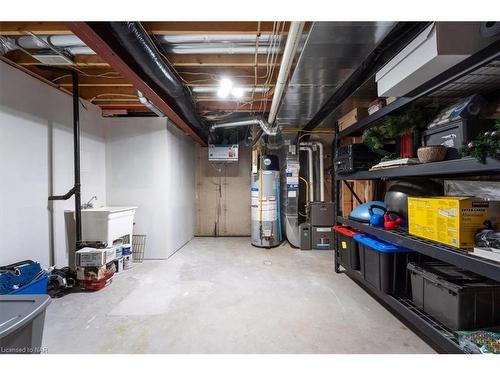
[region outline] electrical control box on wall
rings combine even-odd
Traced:
[[[238,162],[238,144],[228,145],[223,145],[209,144],[208,149],[208,157],[209,161]]]

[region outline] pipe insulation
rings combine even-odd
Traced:
[[[257,38],[260,45],[265,45],[277,40],[278,42],[281,40],[281,36],[277,36],[270,34],[262,34],[258,37],[257,34],[178,34],[157,36],[160,42],[171,44],[190,44],[213,43],[242,43],[255,45]]]
[[[257,47],[250,45],[247,46],[233,43],[207,44],[201,44],[192,44],[164,45],[165,50],[169,53],[176,54],[252,54],[266,54],[273,53],[277,54],[281,53],[280,47],[262,46]]]
[[[313,151],[311,147],[307,146],[301,146],[299,151],[307,151],[308,157],[308,170],[309,192],[309,200],[310,202],[314,202],[314,174],[313,169],[314,171],[313,164]]]
[[[198,115],[195,104],[187,88],[183,86],[173,71],[164,60],[162,56],[146,32],[138,22],[89,22],[88,24],[100,37],[113,46],[122,59],[126,60],[149,86],[158,88],[163,98],[188,124],[202,139],[207,140],[209,135],[207,122]]]
[[[268,119],[268,123],[272,125],[275,119],[288,79],[299,44],[301,40],[302,33],[305,23],[306,22],[299,22],[295,21],[291,22],[285,46],[283,53],[282,60],[276,83]]]
[[[324,203],[324,152],[323,145],[321,142],[317,141],[312,141],[310,142],[302,142],[301,141],[300,146],[309,146],[313,147],[313,150],[318,149],[319,167],[319,181],[320,197],[320,201]]]
[[[279,53],[283,52],[282,47],[278,46],[271,47],[271,41],[280,41],[282,37],[272,37],[270,33],[259,36],[251,34],[193,34],[181,35],[169,35],[157,36],[157,39],[169,53],[182,54],[257,54]],[[6,38],[13,45],[13,49],[19,48],[29,50],[44,50],[49,46],[56,49],[63,50],[74,55],[94,55],[95,53],[91,48],[87,47],[83,41],[75,35],[37,35],[36,38],[31,35],[25,35],[14,38]],[[255,44],[258,38],[260,47],[256,50]]]
[[[217,129],[226,128],[239,127],[244,126],[259,125],[263,131],[267,135],[274,136],[278,134],[279,128],[272,128],[269,123],[268,123],[263,119],[259,118],[255,118],[251,119],[238,121],[215,124],[213,124],[209,130],[213,131]]]

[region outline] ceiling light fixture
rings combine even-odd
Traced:
[[[231,93],[233,84],[231,80],[227,78],[222,78],[224,79],[221,79],[219,88],[217,92],[218,97],[221,98],[227,98],[229,95]]]
[[[244,92],[243,88],[239,87],[234,87],[231,92],[231,93],[233,97],[238,99],[243,97]]]

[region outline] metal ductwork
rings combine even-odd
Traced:
[[[36,50],[53,49],[61,51],[63,50],[73,55],[94,55],[95,53],[91,48],[87,47],[83,41],[74,35],[36,35],[38,36],[29,35],[27,36],[23,36],[10,40],[15,46],[25,50]]]
[[[127,60],[130,66],[143,77],[150,87],[157,87],[165,100],[189,125],[200,137],[206,140],[209,136],[207,123],[198,115],[195,104],[189,92],[181,83],[173,71],[164,60],[147,33],[138,22],[89,22],[89,26],[118,52],[121,58]]]
[[[200,43],[198,44],[190,44],[164,45],[165,50],[170,53],[177,54],[253,54],[263,54],[274,53],[278,54],[282,52],[279,46],[259,46],[258,48],[253,45],[244,45],[233,43]]]
[[[302,151],[302,146],[308,147],[312,147],[312,151],[318,151],[319,169],[319,179],[318,183],[319,187],[319,201],[324,202],[324,155],[323,144],[319,141],[312,142],[300,142],[301,149]]]
[[[210,130],[213,131],[217,129],[239,127],[244,126],[259,125],[265,134],[270,136],[274,136],[278,134],[279,128],[272,128],[269,123],[263,119],[259,118],[255,118],[253,119],[244,120],[238,121],[230,122],[215,124],[211,126]]]
[[[292,64],[298,49],[302,36],[302,32],[306,22],[299,22],[295,21],[291,23],[282,59],[282,61],[277,79],[274,93],[270,111],[269,112],[268,121],[270,124],[274,124],[277,112],[279,106],[292,68]]]
[[[181,34],[177,35],[166,35],[158,36],[158,38],[161,43],[176,44],[183,44],[188,43],[192,44],[209,43],[238,43],[255,44],[258,38],[259,45],[264,45],[272,43],[280,42],[281,36],[269,34],[262,34],[258,36],[255,34]]]
[[[164,47],[167,52],[177,54],[254,54],[281,53],[281,36],[266,34],[259,36],[252,34],[193,34],[181,35],[171,35],[157,36],[157,41]],[[13,38],[4,38],[12,45],[12,49],[37,50],[56,49],[54,50],[64,51],[73,55],[93,55],[96,53],[84,43],[81,39],[74,35],[26,35]],[[256,48],[257,39],[260,47]]]

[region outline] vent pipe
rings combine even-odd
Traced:
[[[270,136],[274,136],[278,134],[279,128],[272,128],[269,123],[268,124],[265,120],[258,118],[253,119],[238,121],[222,123],[212,125],[210,130],[213,131],[217,129],[226,128],[239,127],[244,126],[259,125],[265,134]]]
[[[308,155],[308,172],[309,194],[309,200],[310,202],[314,202],[314,185],[313,168],[314,170],[313,163],[313,151],[311,147],[307,146],[301,146],[299,151],[307,151]]]
[[[292,66],[301,38],[305,22],[296,22],[291,22],[291,23],[285,46],[283,54],[282,60],[275,87],[275,89],[268,118],[268,123],[272,125],[274,122],[288,79]]]
[[[323,145],[321,142],[317,141],[312,141],[314,142],[302,142],[301,141],[300,146],[309,146],[313,147],[314,152],[318,148],[319,168],[319,180],[320,200],[322,202],[324,202],[324,159],[323,161],[324,154],[323,149]]]

